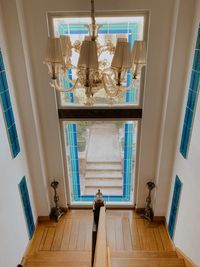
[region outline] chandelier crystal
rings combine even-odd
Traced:
[[[98,42],[98,31],[101,26],[95,23],[94,0],[91,0],[91,25],[85,25],[89,31],[89,36],[85,36],[85,38],[82,42],[82,44],[77,40],[72,44],[68,35],[62,35],[59,37],[48,37],[46,57],[44,63],[47,65],[51,79],[50,85],[55,89],[61,92],[69,93],[84,88],[86,98],[85,105],[92,106],[95,102],[95,94],[100,90],[104,89],[107,101],[111,105],[115,102],[115,98],[122,99],[127,90],[136,84],[140,77],[141,68],[146,64],[146,45],[144,41],[135,41],[132,50],[128,42],[127,38],[117,38],[116,48],[111,40],[107,40],[105,45],[100,45]],[[106,60],[101,61],[100,58],[101,54],[106,52],[113,56],[111,64],[109,67]],[[71,59],[73,49],[79,53],[79,57],[77,66],[73,66]],[[128,69],[132,74],[132,82],[127,88],[126,79]],[[71,80],[68,73],[72,69],[76,69],[76,79]],[[65,89],[65,82],[70,83],[70,88]]]

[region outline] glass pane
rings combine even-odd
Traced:
[[[101,25],[98,34],[98,42],[99,46],[105,47],[110,41],[115,47],[117,38],[126,37],[132,49],[135,40],[139,40],[143,39],[144,17],[140,16],[135,17],[112,17],[96,18],[96,23]],[[53,23],[55,36],[65,35],[69,35],[73,46],[77,40],[81,43],[84,39],[85,36],[89,34],[88,29],[84,26],[91,23],[90,18],[54,18]],[[127,88],[125,93],[120,99],[116,98],[114,105],[116,106],[121,105],[139,105],[139,90],[132,84],[132,79],[130,71],[128,71],[126,79],[126,84]],[[60,93],[61,101],[61,105],[64,106],[85,105],[82,103],[86,102],[85,92],[85,88],[80,88],[71,93]],[[107,51],[105,51],[99,55],[100,64],[99,65],[105,68],[109,67],[111,63],[113,55]],[[105,91],[103,88],[95,94],[95,106],[107,105],[107,101]],[[79,58],[79,53],[73,49],[72,54],[71,61],[72,65],[76,66]],[[77,77],[77,69],[73,68],[68,71],[68,75],[72,81],[75,81]],[[70,88],[71,86],[70,82],[65,81],[64,84],[65,88]],[[137,88],[140,88],[140,81],[138,81]]]
[[[67,159],[68,173],[71,195],[71,202],[92,202],[99,188],[103,194],[104,198],[107,202],[131,202],[133,198],[133,182],[135,167],[136,144],[137,128],[137,121],[80,121],[76,122],[64,122],[64,128]]]

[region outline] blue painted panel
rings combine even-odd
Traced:
[[[173,195],[171,206],[169,221],[168,225],[168,229],[170,237],[173,238],[174,234],[174,232],[177,216],[178,209],[180,200],[180,196],[182,187],[182,184],[178,176],[176,176]]]
[[[35,228],[32,212],[30,201],[27,185],[25,175],[20,182],[19,187],[22,201],[25,215],[27,226],[28,227],[29,239],[31,239],[33,235]]]
[[[198,34],[196,45],[196,49],[200,49],[200,27],[199,25]]]
[[[200,26],[199,26],[196,44],[194,54],[193,65],[191,73],[190,84],[188,91],[187,105],[186,107],[184,121],[183,125],[181,142],[180,147],[180,152],[183,156],[185,159],[187,156],[187,154],[189,146],[190,138],[192,131],[192,124],[194,119],[199,90],[200,74]]]
[[[9,91],[6,74],[4,65],[2,52],[0,48],[0,100],[2,104],[3,113],[4,113],[5,122],[8,134],[10,146],[11,147],[12,155],[15,158],[18,154],[20,151],[20,147],[17,132],[15,124],[14,115],[13,113],[11,101]]]
[[[200,50],[198,49],[196,49],[195,52],[193,64],[193,70],[195,70],[199,72],[200,70]]]
[[[68,139],[68,146],[70,158],[71,182],[72,197],[74,201],[79,197],[80,197],[80,183],[79,168],[78,155],[77,138],[76,131],[77,133],[76,124],[72,123],[68,123],[67,126],[66,132]]]

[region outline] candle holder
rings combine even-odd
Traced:
[[[53,187],[54,193],[54,199],[55,207],[52,208],[51,211],[50,217],[53,219],[55,219],[57,222],[64,213],[63,210],[59,207],[58,203],[59,201],[59,197],[57,193],[57,189],[59,184],[59,182],[54,180],[51,184],[52,189]]]
[[[146,199],[146,207],[144,212],[145,213],[140,216],[146,219],[151,222],[153,221],[154,213],[152,208],[151,207],[151,192],[155,187],[155,183],[151,181],[147,182],[147,187],[149,191],[148,195]]]

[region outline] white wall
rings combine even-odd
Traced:
[[[177,141],[176,152],[172,175],[173,179],[171,187],[171,194],[168,209],[167,217],[169,220],[169,216],[174,185],[174,179],[177,174],[183,183],[181,196],[180,203],[175,231],[174,238],[175,245],[183,251],[187,255],[200,267],[200,256],[199,252],[200,242],[200,229],[199,225],[200,217],[200,208],[199,210],[200,196],[199,192],[200,184],[200,166],[199,162],[200,158],[200,145],[199,141],[200,131],[200,125],[199,121],[200,115],[200,98],[198,100],[191,138],[187,159],[183,158],[179,151],[180,147],[182,129],[185,112],[185,108],[187,99],[187,95],[190,78],[192,64],[193,58],[193,53],[196,42],[197,30],[199,25],[200,19],[200,1],[195,1],[195,10],[196,14],[193,16],[194,20],[191,32],[190,45],[190,56],[189,54],[190,61],[186,76],[187,80],[183,89],[185,93],[185,97],[184,102],[182,109],[181,120],[179,126],[178,140]]]
[[[0,106],[0,185],[0,218],[1,216],[0,225],[0,266],[10,267],[19,265],[29,240],[27,227],[18,186],[23,176],[26,176],[27,184],[29,192],[31,203],[34,219],[36,222],[37,212],[34,203],[34,197],[32,192],[32,188],[30,180],[30,173],[26,158],[26,153],[23,140],[23,134],[21,130],[21,123],[19,119],[19,115],[16,100],[15,90],[11,75],[10,62],[9,64],[8,52],[5,40],[2,9],[0,5],[0,46],[4,56],[4,60],[12,104],[21,150],[17,157],[13,159],[10,148],[3,115],[1,103]]]
[[[176,146],[179,123],[180,115],[182,108],[184,93],[183,89],[185,86],[187,76],[188,64],[188,60],[190,51],[191,39],[191,32],[194,13],[194,5],[195,1],[179,0],[181,1],[176,1],[176,7],[174,11],[174,20],[172,26],[171,36],[170,41],[171,41],[169,53],[169,60],[168,69],[165,92],[165,99],[162,111],[162,125],[161,130],[158,160],[156,178],[157,179],[156,186],[154,204],[154,209],[155,215],[164,215],[167,209],[170,189],[170,181],[172,174],[172,170]]]
[[[37,110],[37,104],[35,100],[34,90],[32,90],[33,84],[31,77],[31,69],[29,68],[28,57],[26,53],[26,44],[23,38],[23,27],[21,25],[21,17],[18,17],[18,12],[16,2],[15,0],[6,1],[2,0],[2,4],[4,29],[5,35],[7,52],[9,59],[15,91],[15,94],[18,101],[18,107],[21,124],[23,128],[23,140],[25,144],[27,158],[31,174],[31,178],[35,199],[36,208],[39,215],[49,215],[50,207],[49,208],[48,185],[46,181],[45,157],[43,153],[43,147],[41,143],[41,135],[39,126],[40,124],[40,119]]]

